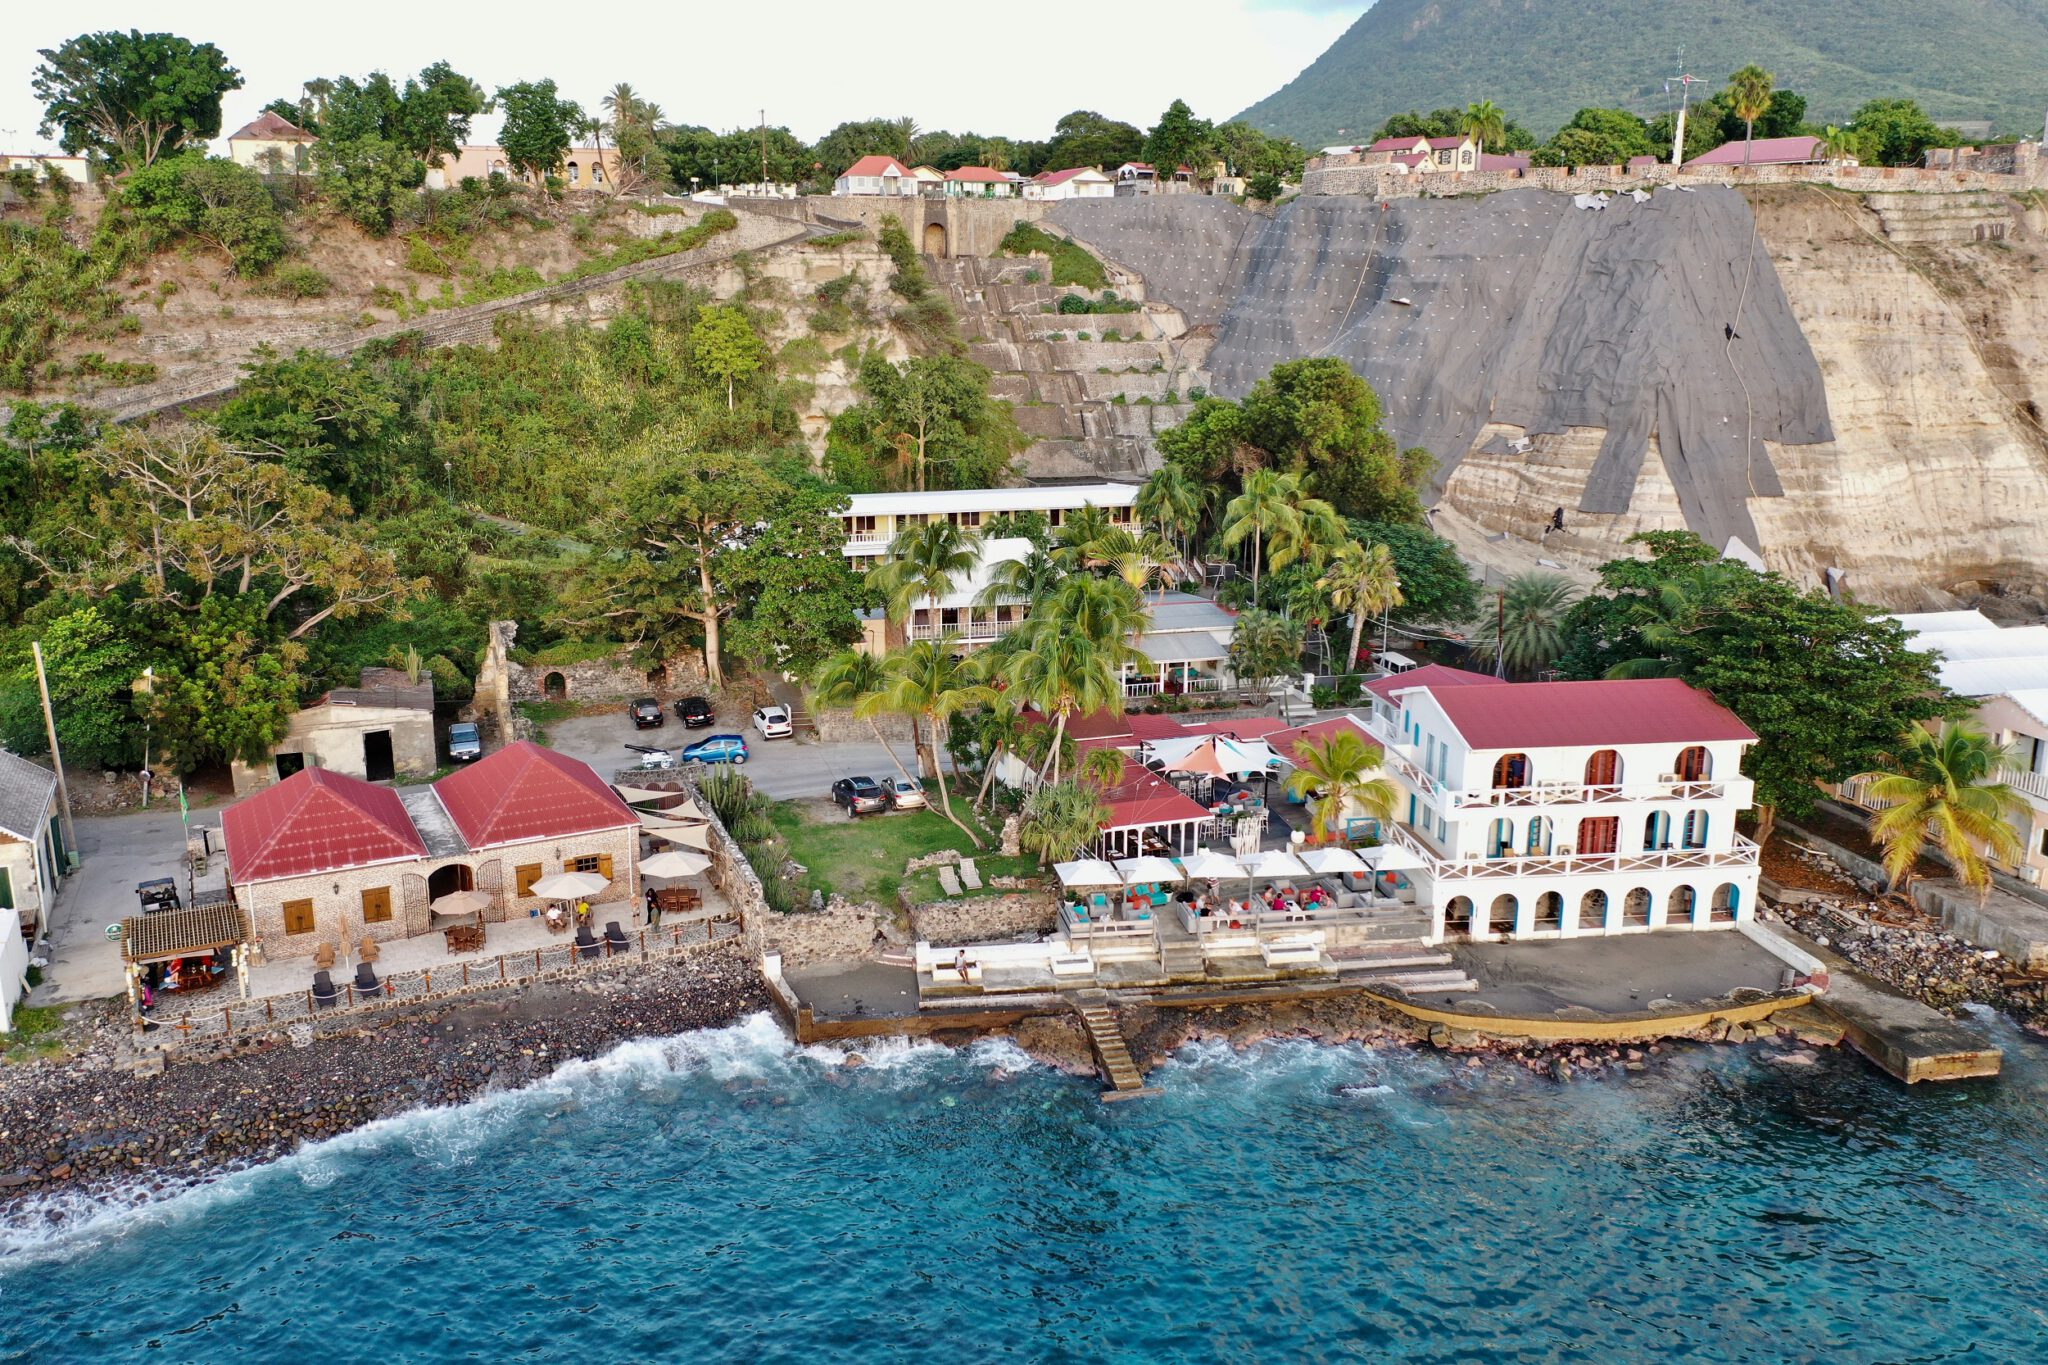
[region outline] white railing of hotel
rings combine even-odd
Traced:
[[[2037,773],[2008,766],[2000,768],[1999,779],[2018,792],[2048,801],[2048,774]]]
[[[1674,777],[1650,783],[1628,783],[1595,785],[1569,781],[1539,782],[1525,787],[1472,789],[1445,793],[1451,809],[1612,803],[1654,800],[1718,800],[1732,795],[1747,805],[1754,786],[1747,777],[1727,782],[1681,780]]]
[[[1088,919],[1079,918],[1070,903],[1063,902],[1060,907],[1062,927],[1070,939],[1146,938],[1156,935],[1156,925],[1151,919],[1132,921],[1110,918],[1111,911],[1103,909],[1099,918],[1092,907]]]
[[[1390,897],[1374,897],[1371,905],[1346,909],[1326,908],[1298,912],[1294,914],[1243,911],[1232,916],[1226,907],[1205,916],[1197,916],[1189,905],[1178,904],[1175,908],[1185,929],[1198,937],[1260,931],[1290,931],[1337,926],[1366,926],[1385,922],[1389,910],[1414,910],[1413,906]]]
[[[1385,720],[1375,712],[1366,718],[1367,731],[1380,741],[1389,766],[1427,798],[1439,801],[1447,789],[1424,768],[1422,755]]]
[[[848,550],[865,552],[886,550],[894,538],[890,534],[878,532],[852,532],[847,535],[845,545]]]
[[[1758,845],[1738,833],[1728,849],[1673,849],[1634,853],[1554,853],[1547,855],[1510,854],[1491,858],[1475,853],[1456,859],[1446,859],[1399,823],[1386,826],[1394,841],[1427,860],[1432,877],[1446,879],[1523,877],[1754,866],[1759,862]]]
[[[1157,695],[1163,691],[1162,685],[1155,679],[1125,678],[1124,689],[1128,697],[1143,697]],[[1225,690],[1225,684],[1221,678],[1199,677],[1180,682],[1180,688],[1183,693],[1211,693]]]
[[[936,640],[950,633],[966,643],[982,643],[999,639],[1019,628],[1023,623],[1019,621],[1000,622],[976,621],[948,626],[932,623],[913,622],[908,629],[911,640]]]

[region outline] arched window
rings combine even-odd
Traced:
[[[1680,782],[1702,782],[1710,780],[1712,768],[1711,755],[1704,746],[1692,746],[1680,751],[1673,770]]]
[[[1506,857],[1514,853],[1515,841],[1515,823],[1509,818],[1497,818],[1491,823],[1487,846],[1487,856],[1494,858]]]
[[[595,162],[591,169],[592,184],[601,185],[606,184],[606,178],[604,168],[601,162]]]
[[[1563,897],[1558,891],[1545,891],[1538,896],[1535,906],[1535,915],[1533,928],[1537,931],[1558,931],[1562,929],[1563,909]]]
[[[1525,753],[1512,753],[1501,756],[1494,765],[1492,785],[1495,790],[1527,788],[1531,779],[1531,766]]]
[[[1653,898],[1647,888],[1637,887],[1628,892],[1623,903],[1622,927],[1648,927],[1650,919]]]
[[[1488,927],[1492,933],[1501,935],[1512,934],[1516,928],[1519,909],[1518,899],[1513,894],[1503,893],[1495,898],[1490,909]]]
[[[580,178],[580,169],[578,163],[572,160],[566,164],[567,183],[572,186],[578,185]]]
[[[1693,924],[1697,893],[1691,885],[1680,885],[1674,889],[1666,908],[1665,923],[1674,926],[1689,926]]]
[[[1444,914],[1444,930],[1445,934],[1470,934],[1472,927],[1473,904],[1470,898],[1463,895],[1452,897],[1446,906]]]
[[[1652,811],[1647,817],[1645,824],[1644,848],[1647,853],[1671,848],[1671,820],[1668,811]]]
[[[1577,926],[1580,932],[1598,931],[1605,929],[1608,906],[1607,893],[1600,888],[1584,892],[1579,906]]]
[[[1733,923],[1739,918],[1740,889],[1732,883],[1723,883],[1715,890],[1710,906],[1710,923]]]
[[[1709,821],[1709,812],[1703,809],[1687,811],[1683,822],[1682,847],[1688,849],[1702,849],[1707,846]]]
[[[1552,847],[1552,821],[1546,816],[1533,816],[1528,823],[1526,840],[1524,848],[1525,854],[1533,857],[1548,856]]]
[[[1592,754],[1585,765],[1584,782],[1587,787],[1619,786],[1621,780],[1622,765],[1617,751],[1610,749],[1603,749]]]

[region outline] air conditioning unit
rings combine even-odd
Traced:
[[[2023,865],[2018,870],[2018,875],[2024,881],[2030,884],[2039,885],[2041,880],[2041,870],[2038,866],[2030,865]]]
[[[1563,846],[1557,846],[1554,850],[1555,856],[1572,856],[1575,852],[1574,846],[1565,845]]]
[[[1665,784],[1676,784],[1679,780],[1677,773],[1666,773],[1659,776],[1659,782]]]

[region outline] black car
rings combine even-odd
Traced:
[[[685,697],[677,700],[674,704],[675,713],[686,729],[703,728],[714,725],[716,717],[711,704],[704,697]]]
[[[643,697],[629,702],[629,714],[636,728],[659,728],[665,724],[665,716],[659,701],[652,697]]]
[[[831,793],[834,802],[846,808],[850,815],[884,812],[891,808],[890,796],[883,786],[871,777],[858,776],[839,779],[832,784]]]

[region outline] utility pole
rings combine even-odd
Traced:
[[[63,834],[67,857],[75,855],[78,847],[74,827],[67,786],[40,642],[35,641],[32,646],[48,740],[53,761]]]
[[[758,135],[761,159],[761,181],[764,195],[766,194],[769,181],[765,124],[765,107],[760,112],[760,118]]]
[[[1496,676],[1504,678],[1504,592],[1497,592],[1496,668]]]
[[[1674,78],[1681,86],[1681,107],[1676,121],[1671,161],[1673,168],[1682,165],[1686,127],[1689,109],[1689,86],[1694,83],[1700,83],[1701,79],[1688,74],[1681,74]],[[1683,73],[1682,51],[1679,64]]]

